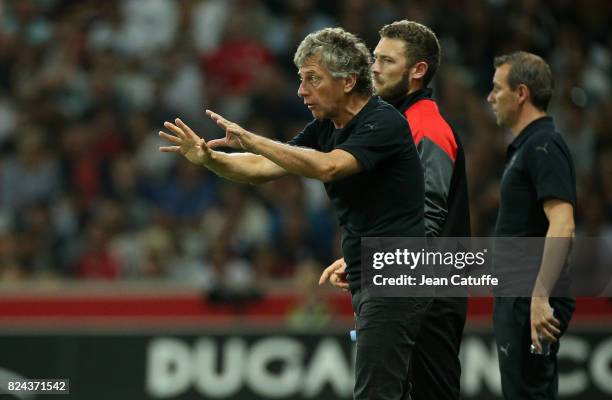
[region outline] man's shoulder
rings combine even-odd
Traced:
[[[430,142],[435,144],[447,153],[452,160],[455,160],[458,149],[458,142],[452,127],[439,111],[436,103],[431,99],[422,99],[413,104],[404,111],[404,115],[410,127],[414,140],[417,145],[425,138]]]
[[[422,99],[408,107],[402,112],[411,125],[415,125],[415,128],[420,127],[437,130],[440,133],[453,136],[453,132],[452,128],[448,122],[440,112],[436,102],[431,99]]]
[[[380,140],[391,141],[395,143],[405,142],[407,137],[411,136],[410,128],[405,119],[395,107],[381,99],[377,99],[360,117],[355,129],[361,133],[373,133],[372,140]]]
[[[553,129],[541,129],[534,132],[526,141],[524,146],[527,151],[541,150],[547,153],[552,150],[559,149],[565,151],[569,151],[566,143],[562,135]]]
[[[363,116],[363,121],[370,120],[378,120],[386,122],[392,124],[405,124],[405,121],[400,112],[392,105],[383,100],[379,97],[375,96],[371,101],[370,107],[366,111]]]
[[[307,123],[303,131],[313,134],[317,135],[323,132],[327,132],[333,129],[333,124],[331,120],[327,119],[321,120],[315,118]]]

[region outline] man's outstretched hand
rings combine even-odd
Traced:
[[[245,150],[249,150],[249,143],[254,135],[235,123],[227,120],[220,115],[206,109],[206,114],[220,127],[225,130],[225,138],[210,140],[207,145],[211,148],[226,147]]]
[[[164,122],[164,127],[168,129],[173,135],[160,131],[158,135],[174,145],[170,146],[162,146],[158,149],[162,152],[168,152],[179,153],[192,163],[205,166],[212,156],[210,148],[204,140],[195,133],[192,129],[179,119],[177,117],[175,124],[168,122]]]

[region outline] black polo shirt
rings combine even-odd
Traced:
[[[573,162],[568,148],[561,135],[556,131],[552,118],[542,117],[529,124],[508,147],[505,166],[500,188],[501,196],[495,232],[495,237],[545,237],[549,224],[543,209],[544,200],[553,199],[567,201],[576,207],[576,180]],[[523,241],[500,242],[505,250],[496,253],[496,271],[501,278],[502,286],[499,293],[514,296],[517,292],[528,297],[539,268],[544,241],[528,239]],[[559,277],[553,293],[569,294],[569,272],[565,267]]]
[[[335,209],[342,232],[342,248],[347,268],[349,282],[352,289],[360,288],[361,271],[360,267],[361,237],[424,237],[424,217],[423,213],[424,193],[423,172],[410,130],[404,118],[394,107],[374,96],[343,129],[336,129],[331,120],[312,120],[303,131],[291,140],[288,144],[311,148],[324,152],[341,149],[351,153],[361,164],[363,172],[325,184],[326,191]]]
[[[538,237],[545,236],[548,229],[548,221],[543,210],[543,201],[550,199],[557,199],[567,201],[576,207],[576,180],[574,166],[568,147],[560,134],[556,132],[552,117],[543,117],[532,122],[522,131],[508,147],[505,166],[500,189],[501,193],[500,206],[495,231],[496,237]]]

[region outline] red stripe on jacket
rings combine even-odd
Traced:
[[[455,162],[458,147],[451,128],[445,120],[443,119],[435,102],[428,99],[424,99],[417,102],[407,109],[404,114],[410,126],[415,144],[417,147],[421,140],[425,137],[434,142],[438,146]]]

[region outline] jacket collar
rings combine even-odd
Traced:
[[[423,88],[400,98],[390,103],[393,105],[401,112],[403,113],[409,108],[417,102],[424,99],[432,99],[432,95],[433,91],[429,88]]]

